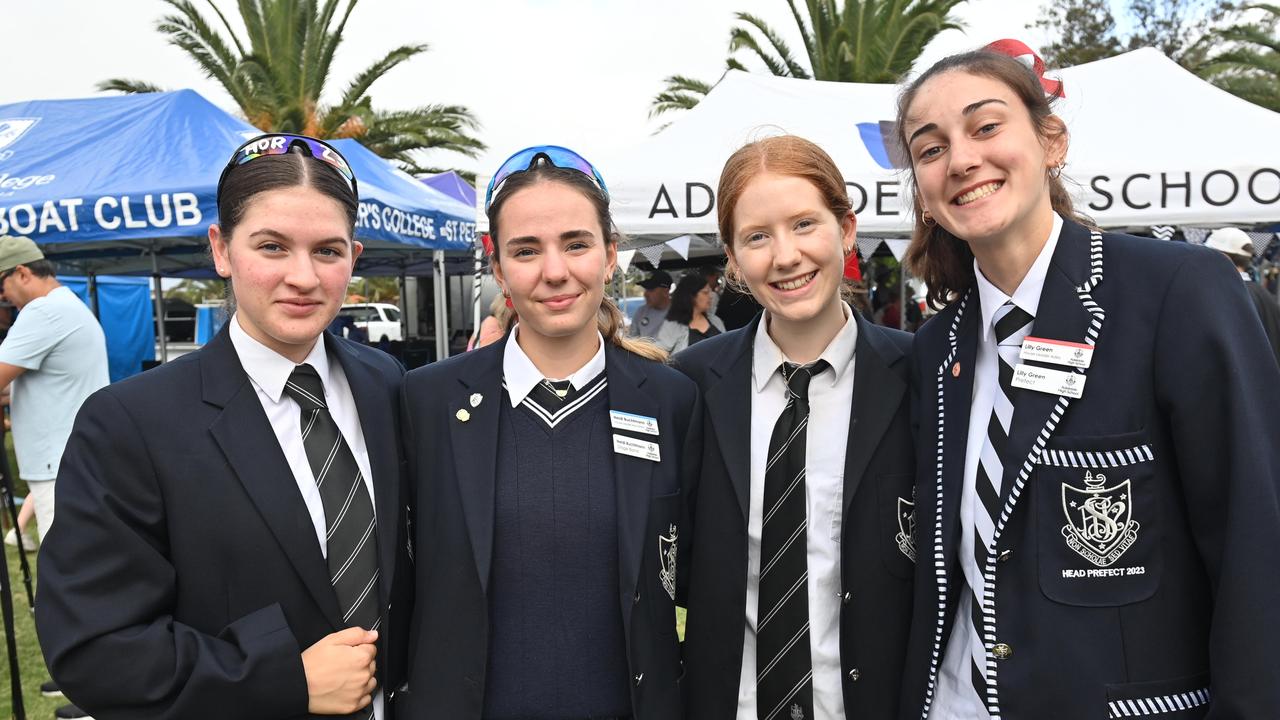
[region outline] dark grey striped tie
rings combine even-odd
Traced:
[[[823,360],[803,367],[784,362],[781,371],[787,384],[788,402],[775,424],[770,440],[763,496],[757,628],[757,712],[759,720],[813,718],[812,671],[807,576],[806,444],[809,415],[808,387],[813,376],[830,366]]]
[[[1030,332],[1034,317],[1008,300],[993,315],[994,332],[997,348],[998,389],[994,394],[994,404],[981,450],[975,478],[975,489],[982,508],[974,517],[974,558],[979,572],[985,575],[993,561],[990,550],[1001,511],[1001,486],[1006,458],[1009,430],[1013,413],[1016,389],[1011,384],[1022,341]],[[975,690],[984,705],[989,705],[991,691],[987,682],[987,650],[995,637],[986,631],[984,608],[990,599],[984,582],[973,588],[971,620],[975,634],[984,650],[980,656],[972,652],[972,681]]]
[[[302,440],[308,460],[320,491],[326,524],[327,564],[344,625],[377,630],[380,620],[377,585],[379,572],[377,556],[376,525],[372,502],[361,472],[352,453],[330,413],[324,400],[323,384],[315,369],[307,363],[295,368],[284,389],[301,407]]]

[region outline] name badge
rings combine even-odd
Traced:
[[[613,410],[609,412],[612,429],[655,435],[659,434],[658,424],[656,418]]]
[[[1086,378],[1078,373],[1019,364],[1015,367],[1012,382],[1013,387],[1033,390],[1040,392],[1078,398],[1082,396]]]
[[[614,452],[656,462],[660,461],[659,446],[655,443],[620,435],[614,433],[613,438]]]
[[[1084,369],[1090,366],[1094,348],[1086,344],[1028,336],[1022,343],[1020,354],[1020,359],[1038,361]]]

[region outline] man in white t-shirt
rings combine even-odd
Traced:
[[[54,519],[54,482],[63,450],[82,402],[93,392],[109,383],[107,354],[103,330],[90,310],[71,290],[58,283],[53,264],[45,258],[36,244],[26,237],[0,236],[0,293],[20,310],[0,349],[0,389],[10,385],[12,430],[19,477],[26,481],[34,498],[39,537],[44,538]]]

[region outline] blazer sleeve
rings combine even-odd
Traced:
[[[41,550],[36,620],[39,638],[51,674],[69,698],[99,719],[283,718],[306,714],[308,696],[300,649],[278,603],[241,617],[213,636],[174,620],[177,571],[168,554],[165,506],[160,483],[148,453],[145,435],[123,404],[107,389],[92,395],[82,407],[65,450],[57,481],[57,520]]]
[[[1178,269],[1164,299],[1155,342],[1154,368],[1158,403],[1166,416],[1192,532],[1213,589],[1209,656],[1212,696],[1210,719],[1280,717],[1280,687],[1271,650],[1280,644],[1280,585],[1271,551],[1280,546],[1280,448],[1271,419],[1280,403],[1280,377],[1242,283],[1227,264],[1192,255]]]
[[[697,386],[690,380],[687,381],[689,397],[686,409],[688,415],[686,432],[683,440],[680,471],[682,514],[681,520],[683,527],[677,551],[677,572],[676,605],[687,607],[688,589],[693,548],[696,530],[696,506],[703,448],[703,403]]]

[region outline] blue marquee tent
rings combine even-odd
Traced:
[[[454,171],[445,172],[419,178],[420,182],[470,206],[475,209],[477,198],[477,190],[471,183]]]
[[[34,101],[0,105],[0,234],[26,235],[38,242],[63,270],[97,273],[187,275],[205,273],[210,265],[204,250],[209,225],[216,221],[216,183],[231,150],[259,131],[188,89],[173,92],[62,100]],[[470,251],[474,231],[474,210],[418,182],[350,139],[334,142],[354,168],[362,192],[356,236],[366,243],[368,260],[401,265],[422,261],[430,250]]]

